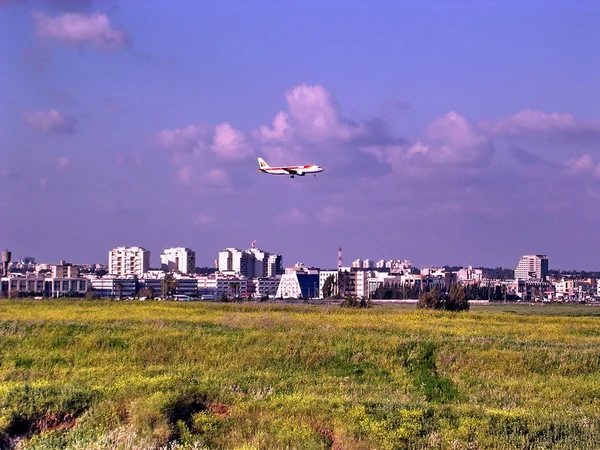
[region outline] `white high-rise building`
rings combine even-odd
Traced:
[[[274,277],[283,273],[282,264],[282,256],[275,254],[269,254],[267,261],[267,270],[266,277]]]
[[[269,253],[264,251],[257,248],[251,248],[243,252],[248,255],[247,264],[247,277],[254,278],[265,277],[267,272],[267,268]]]
[[[176,270],[182,273],[189,274],[195,273],[195,252],[188,248],[179,247],[177,248],[173,248],[165,249],[161,257],[161,264],[164,271],[170,272]]]
[[[219,252],[218,265],[218,271],[224,274],[237,275],[247,276],[249,254],[236,248],[227,248]]]
[[[228,248],[219,252],[218,257],[217,264],[217,268],[219,272],[228,272],[232,271],[232,264],[233,259],[232,257],[232,253],[240,250],[232,248]]]
[[[109,273],[118,276],[136,275],[142,277],[145,272],[149,270],[150,266],[150,252],[142,247],[119,247],[109,251]]]
[[[231,275],[238,275],[250,278],[272,277],[282,273],[281,264],[281,256],[269,253],[254,247],[244,251],[234,248],[227,248],[219,252],[217,267],[220,273]]]
[[[548,257],[545,255],[523,255],[521,258],[515,270],[515,279],[538,279],[545,280],[548,273]]]

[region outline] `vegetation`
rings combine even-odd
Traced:
[[[322,291],[323,297],[326,298],[331,298],[334,292],[335,288],[335,279],[334,275],[329,275],[325,280],[323,284]]]
[[[432,289],[421,294],[417,303],[417,308],[422,309],[444,309],[450,311],[463,311],[468,310],[470,306],[468,302],[466,291],[462,285],[455,284],[451,286],[448,295],[443,292],[436,286]]]
[[[283,448],[321,449],[474,448],[524,448],[593,449],[600,440],[600,334],[595,316],[600,308],[580,305],[510,305],[474,307],[468,312],[455,313],[402,307],[345,308],[322,305],[286,305],[270,303],[189,303],[154,301],[58,300],[1,300],[0,305],[0,448],[47,449],[51,448],[94,449],[222,448],[233,449]]]
[[[372,295],[372,299],[418,299],[423,293],[427,293],[432,290],[436,289],[438,294],[443,296],[447,293],[439,291],[439,284],[433,283],[421,287],[417,284],[405,283],[406,284],[396,283],[387,283],[379,285]],[[504,286],[492,286],[488,283],[482,283],[478,282],[462,286],[467,300],[509,301],[519,299],[515,294],[509,294]]]

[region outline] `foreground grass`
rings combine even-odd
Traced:
[[[458,314],[379,306],[368,310],[349,310],[334,306],[309,306],[147,302],[55,301],[0,301],[0,447],[29,448],[245,448],[386,449],[405,448],[596,448],[600,439],[600,329],[594,308],[577,307],[539,308],[524,306],[482,307]]]

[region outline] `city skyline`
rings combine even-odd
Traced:
[[[595,22],[600,6],[592,1],[572,2],[345,2],[343,9],[336,4],[260,2],[168,3],[107,0],[78,2],[45,0],[21,2],[0,1],[1,55],[8,69],[0,74],[0,193],[0,208],[11,213],[0,224],[0,245],[13,251],[14,257],[33,256],[40,261],[105,262],[109,248],[140,245],[151,251],[151,266],[158,268],[161,249],[182,245],[195,250],[198,266],[212,267],[217,253],[225,247],[247,248],[252,240],[283,256],[286,267],[299,261],[319,267],[335,268],[338,245],[343,248],[345,266],[357,258],[411,259],[417,266],[453,265],[515,268],[522,254],[549,254],[552,269],[597,270],[600,216],[596,212],[600,199],[600,112],[591,100],[600,87],[600,63],[593,57],[600,32]],[[262,177],[256,170],[256,157],[263,157],[271,164],[318,164],[326,170],[316,178]]]
[[[336,256],[336,265],[322,266],[313,264],[309,261],[296,260],[287,262],[282,260],[284,256],[258,246],[255,239],[247,248],[242,246],[238,247],[232,246],[222,247],[210,264],[196,263],[196,250],[186,247],[173,247],[165,248],[155,253],[152,249],[141,245],[115,247],[110,249],[107,261],[75,261],[62,259],[54,261],[41,261],[30,255],[20,255],[9,249],[5,250],[13,255],[12,263],[45,264],[60,264],[91,265],[98,264],[110,267],[114,252],[127,252],[130,248],[134,253],[141,252],[149,254],[148,263],[144,270],[164,271],[168,272],[177,269],[183,273],[192,273],[191,271],[178,269],[178,263],[166,255],[173,255],[179,252],[185,252],[190,254],[195,268],[203,268],[221,270],[220,265],[221,254],[233,251],[241,253],[261,254],[278,258],[282,268],[291,268],[299,264],[309,268],[316,268],[322,270],[332,270],[338,266],[346,268],[374,268],[403,266],[407,264],[424,269],[431,268],[453,267],[472,268],[486,268],[491,269],[500,267],[504,269],[517,270],[524,264],[529,268],[529,258],[545,258],[545,269],[540,269],[537,262],[533,262],[535,268],[539,271],[540,275],[548,270],[559,271],[572,271],[595,272],[597,269],[579,268],[568,268],[548,266],[548,255],[521,255],[516,265],[510,266],[491,265],[487,266],[472,263],[462,264],[445,263],[441,264],[414,264],[411,259],[389,258],[375,258],[360,256],[351,258],[343,257],[342,248],[338,246]],[[164,264],[170,259],[169,265]],[[231,272],[231,268],[224,271]]]

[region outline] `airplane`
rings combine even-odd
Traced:
[[[272,167],[267,164],[262,158],[258,158],[259,168],[257,171],[260,172],[275,175],[290,175],[291,179],[296,175],[300,176],[304,176],[311,173],[316,177],[317,173],[323,172],[323,168],[317,165],[292,166]]]

